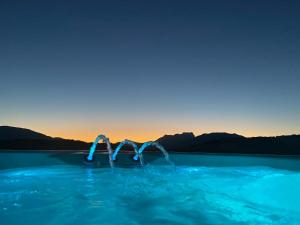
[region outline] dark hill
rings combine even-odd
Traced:
[[[166,135],[156,140],[159,142],[169,151],[188,152],[222,153],[256,154],[267,154],[290,155],[300,155],[300,135],[292,135],[272,137],[257,137],[247,138],[237,134],[221,133],[217,133],[203,134],[195,137],[193,133],[186,133],[171,135]],[[54,138],[28,129],[4,126],[0,126],[0,149],[41,150],[88,150],[92,143],[89,143],[81,141],[58,138]],[[106,148],[105,144],[99,144],[96,148],[102,150]],[[117,143],[111,145],[115,149]],[[125,149],[132,151],[127,145]]]
[[[55,138],[33,131],[29,129],[15,127],[5,126],[0,126],[0,149],[13,149],[18,150],[16,149],[27,150],[78,150],[89,149],[91,143],[87,143],[82,141],[71,140],[59,138]],[[105,146],[100,144],[97,148],[105,148]]]
[[[5,140],[7,141],[12,140],[48,140],[52,138],[50,137],[45,135],[31,130],[29,129],[21,128],[6,126],[0,126],[0,141]]]
[[[196,143],[191,147],[190,147],[189,151],[194,152],[219,153],[228,153],[251,154],[267,154],[290,155],[300,155],[300,135],[291,135],[287,136],[267,137],[238,138],[232,138],[220,140],[216,140],[207,142],[200,143]]]
[[[215,132],[217,133],[212,133],[204,134],[197,136],[195,142],[199,144],[204,143],[216,141],[223,141],[237,139],[245,139],[245,137],[237,134],[233,134],[222,132]]]
[[[77,140],[73,140],[60,138],[55,138],[33,131],[29,129],[20,128],[7,126],[0,126],[0,149],[7,150],[86,150],[90,149],[92,143]],[[106,145],[102,143],[97,144],[97,150],[106,150]],[[124,149],[129,150],[133,150],[129,147],[125,145]],[[112,147],[115,148],[117,144],[112,144]]]
[[[203,144],[211,142],[217,142],[231,140],[244,139],[246,138],[240,135],[227,133],[215,133],[203,134],[196,137],[195,137],[193,133],[189,132],[185,132],[181,134],[170,135],[166,135],[156,140],[161,144],[165,147],[165,148],[173,150],[173,151],[185,149],[197,146]]]
[[[158,140],[165,148],[172,151],[185,152],[192,152],[215,153],[228,153],[251,154],[267,154],[290,155],[300,155],[300,135],[292,135],[272,137],[257,137],[247,138],[243,136],[237,134],[221,133],[215,133],[203,134],[196,137],[191,133],[185,133],[181,134],[171,135],[166,135]]]
[[[169,135],[165,135],[162,137],[156,140],[157,141],[161,144],[167,149],[171,149],[174,150],[182,148],[185,148],[193,144],[195,140],[195,137],[193,133],[189,132],[185,132],[181,134]]]

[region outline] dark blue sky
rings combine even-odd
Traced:
[[[137,140],[149,140],[166,133],[175,133],[181,131],[193,131],[197,134],[205,132],[218,131],[236,132],[249,136],[300,133],[300,3],[296,1],[155,1],[66,1],[6,1],[0,0],[0,75],[1,79],[0,98],[0,124],[28,127],[51,135],[90,140],[99,132],[106,133],[116,140],[127,137]]]

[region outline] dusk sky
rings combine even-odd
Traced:
[[[257,0],[245,1],[178,1],[172,0],[126,1],[122,0],[94,1],[24,1],[0,0],[0,125],[8,125],[28,128],[53,136],[91,141],[100,133],[106,134],[113,141],[119,141],[126,138],[138,141],[153,140],[163,135],[191,131],[197,134],[217,131],[237,133],[247,136],[267,136],[300,133],[300,1]]]

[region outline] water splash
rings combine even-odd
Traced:
[[[109,162],[112,169],[114,167],[112,157],[113,152],[112,149],[111,144],[109,140],[110,139],[106,137],[107,136],[100,134],[102,135],[97,136],[97,137],[94,142],[90,149],[89,155],[87,156],[87,160],[89,161],[93,161],[94,152],[95,152],[97,145],[100,140],[103,140],[105,144],[106,142],[107,148],[107,149],[109,157]]]
[[[139,157],[141,159],[142,152],[148,147],[151,146],[153,146],[159,149],[163,154],[166,160],[170,165],[175,166],[175,164],[171,161],[168,153],[162,145],[157,142],[149,141],[151,142],[146,142],[139,148],[138,152],[133,158],[134,160],[138,160]],[[145,163],[143,162],[142,162],[143,164]]]
[[[133,158],[136,162],[139,158],[140,159],[140,163],[143,167],[144,163],[142,153],[145,149],[146,148],[150,146],[153,146],[157,148],[163,153],[164,157],[169,164],[173,166],[175,166],[175,164],[171,161],[168,153],[164,148],[162,145],[157,142],[149,141],[151,142],[145,142],[138,150],[138,148],[135,142],[126,139],[118,145],[115,151],[113,152],[110,141],[109,140],[106,136],[101,134],[102,135],[98,135],[90,149],[89,154],[86,158],[86,160],[90,162],[93,161],[94,154],[96,150],[97,145],[100,140],[103,140],[106,144],[109,157],[109,162],[112,169],[114,166],[113,161],[117,159],[116,158],[118,153],[125,144],[130,145],[134,148],[135,154]]]
[[[116,160],[116,158],[118,154],[118,153],[124,145],[128,145],[132,146],[135,152],[135,154],[138,154],[138,147],[135,142],[125,139],[125,140],[120,143],[115,150],[112,156],[112,160]],[[143,166],[143,160],[142,155],[138,155],[140,156],[138,157],[140,160],[141,165]]]

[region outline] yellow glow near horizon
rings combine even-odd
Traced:
[[[5,125],[27,128],[37,132],[39,132],[52,137],[59,137],[67,139],[81,140],[88,142],[93,142],[97,135],[103,134],[110,138],[111,142],[118,142],[127,139],[138,142],[142,142],[155,140],[167,134],[170,135],[185,132],[193,132],[195,136],[205,133],[218,132],[236,133],[247,137],[256,136],[274,136],[292,134],[299,134],[299,126],[296,124],[284,129],[284,126],[265,126],[269,124],[251,122],[250,120],[246,123],[236,118],[233,120],[216,121],[216,120],[205,121],[207,120],[192,121],[188,119],[178,121],[172,120],[141,121],[128,121],[124,120],[114,121],[99,121],[92,123],[88,121],[71,120],[69,121],[65,116],[64,119],[50,121],[38,120],[33,118],[29,121],[22,120],[6,121]]]
[[[194,130],[189,131],[181,130],[163,131],[165,130],[146,131],[138,130],[140,131],[129,130],[125,130],[113,132],[113,131],[104,132],[74,130],[64,131],[45,130],[41,133],[54,137],[62,137],[60,138],[79,140],[87,142],[93,142],[97,135],[102,134],[106,135],[110,140],[112,142],[118,142],[122,141],[126,139],[132,140],[138,142],[144,142],[148,141],[155,140],[165,135],[171,135],[179,133],[188,132],[193,132],[195,136],[203,134],[203,133],[220,132],[236,133],[242,135],[246,137],[263,136],[275,136],[286,135],[279,132],[249,131],[245,131],[229,130],[220,130],[222,131],[214,130],[207,130],[200,133]],[[294,134],[292,131],[290,134]]]

